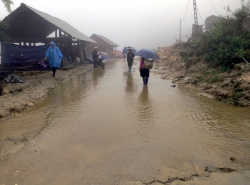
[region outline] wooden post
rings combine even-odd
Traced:
[[[0,45],[1,43],[1,66],[3,63],[3,46],[1,41]]]
[[[27,18],[28,22],[28,41],[30,47],[31,45],[31,41],[30,43],[31,37],[31,17],[29,13],[28,13],[27,17],[28,16]],[[25,44],[26,46],[26,43]]]
[[[59,37],[61,38],[62,37],[62,33],[60,29],[59,30]]]

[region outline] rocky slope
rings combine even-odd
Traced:
[[[223,68],[214,68],[212,67],[200,57],[197,57],[200,51],[194,51],[190,45],[186,43],[182,43],[167,47],[161,48],[158,52],[159,57],[160,55],[160,60],[156,62],[155,69],[158,69],[157,73],[161,75],[165,79],[171,79],[175,83],[184,84],[189,87],[195,89],[201,96],[205,96],[209,98],[213,98],[219,101],[239,106],[246,107],[250,107],[250,63],[246,62],[235,65],[232,70],[226,70]]]

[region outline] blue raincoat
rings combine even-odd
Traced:
[[[50,68],[57,67],[55,68],[60,68],[61,64],[61,60],[63,56],[61,52],[60,53],[60,49],[56,46],[54,46],[54,49],[51,45],[46,52],[46,56],[49,60],[50,66]]]

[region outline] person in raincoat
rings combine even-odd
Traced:
[[[133,66],[133,61],[135,56],[131,49],[129,49],[129,52],[127,54],[128,70],[130,72],[131,72],[132,64]]]
[[[53,72],[53,77],[55,77],[56,70],[59,68],[60,68],[61,64],[61,60],[63,56],[60,50],[56,45],[55,47],[55,43],[53,41],[50,43],[50,47],[48,49],[46,53],[46,56],[44,60],[43,59],[43,63],[46,59],[50,59],[49,60],[50,67]]]

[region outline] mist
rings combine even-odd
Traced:
[[[45,0],[41,1],[35,0],[13,0],[14,4],[11,9],[14,10],[23,3],[50,15],[58,18],[67,22],[87,36],[91,36],[93,34],[99,34],[109,39],[119,45],[118,49],[120,50],[125,46],[132,46],[138,49],[144,48],[153,49],[174,44],[175,40],[179,38],[179,29],[180,19],[182,19],[182,39],[185,40],[191,33],[192,24],[194,23],[193,4],[193,0],[93,0],[89,1],[77,0],[66,1],[56,0],[51,1]],[[226,15],[227,13],[225,7],[229,6],[233,10],[241,6],[241,0],[196,0],[199,13],[198,16],[199,24],[203,24],[207,16],[214,15]],[[0,19],[2,19],[9,14],[8,13],[1,2],[0,5]]]

